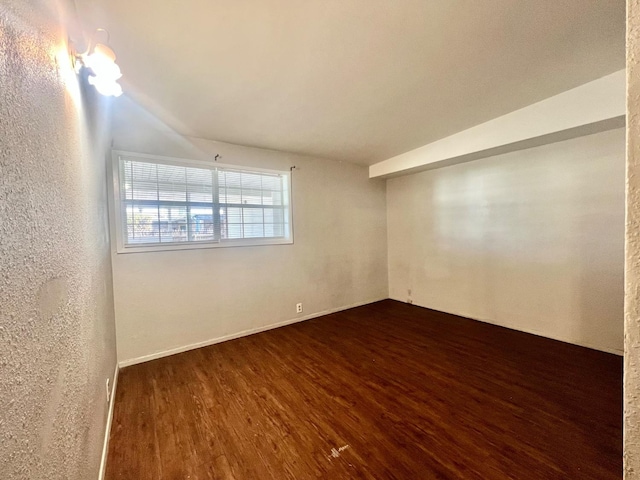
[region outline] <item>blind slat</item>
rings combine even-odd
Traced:
[[[246,171],[219,167],[201,168],[120,157],[120,197],[125,244],[132,245],[196,242],[215,242],[238,239],[285,238],[289,231],[287,210],[289,202],[281,174]]]

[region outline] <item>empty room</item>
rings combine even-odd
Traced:
[[[19,480],[517,479],[640,480],[640,13],[640,0],[335,1],[251,0],[0,0],[0,479]]]

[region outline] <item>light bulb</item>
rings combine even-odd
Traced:
[[[103,79],[102,77],[94,76],[88,76],[88,83],[94,86],[99,93],[106,96],[110,96],[119,97],[123,93],[121,85],[112,79]]]
[[[101,78],[116,80],[122,76],[120,69],[115,62],[115,55],[112,49],[102,44],[97,44],[93,49],[92,53],[83,57],[83,62],[86,67],[91,69],[95,75]]]

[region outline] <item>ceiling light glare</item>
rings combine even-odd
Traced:
[[[89,70],[88,83],[94,86],[99,93],[106,96],[111,96],[118,97],[123,93],[121,85],[116,81],[123,76],[119,67],[115,62],[116,56],[114,52],[109,46],[100,43],[96,43],[92,40],[89,47],[85,53],[81,54],[76,54],[77,64],[76,70],[79,74],[80,65]],[[95,34],[102,33],[106,33],[108,42],[108,32],[103,29],[97,29]]]
[[[99,93],[106,96],[110,96],[119,97],[123,92],[121,85],[112,79],[105,79],[101,77],[95,76],[88,76],[88,83],[94,86]]]
[[[91,54],[84,56],[83,61],[84,65],[92,70],[95,75],[101,78],[115,80],[119,79],[122,75],[119,67],[115,62],[115,55],[112,49],[98,43]]]

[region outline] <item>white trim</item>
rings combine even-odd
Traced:
[[[142,159],[153,160],[153,163],[157,163],[171,165],[190,166],[198,168],[204,167],[209,169],[217,167],[234,170],[267,173],[277,175],[290,173],[284,170],[267,169],[263,168],[221,163],[214,161],[210,161],[196,160],[179,157],[172,157],[152,154],[148,154],[119,150],[111,150],[116,158],[120,156],[141,158]]]
[[[617,128],[624,127],[626,112],[626,75],[624,69],[504,115],[372,165],[369,168],[369,178],[388,178],[457,164],[579,137]]]
[[[173,348],[127,360],[119,361],[118,366],[122,368],[185,352],[191,350],[208,346],[282,327],[307,320],[388,299],[406,303],[402,300],[390,297],[381,297],[379,298],[318,312],[301,317],[287,320],[252,329],[245,330],[240,332],[187,345]],[[508,329],[538,336],[562,342],[621,356],[624,354],[622,350],[596,346],[583,342],[571,342],[564,339],[535,331],[527,329],[517,329],[509,326],[498,324],[486,319],[481,319],[436,309],[426,306],[413,303],[414,306],[444,313]],[[115,392],[115,380],[114,382],[114,394]]]
[[[131,359],[125,360],[119,362],[119,367],[122,368],[176,354],[195,349],[255,334],[311,319],[354,308],[388,299],[387,296],[375,299],[369,300],[310,314],[299,318],[295,318],[251,329],[228,335],[162,351],[147,355]]]
[[[121,254],[213,248],[243,247],[272,245],[288,245],[294,243],[292,199],[292,176],[290,171],[268,169],[227,164],[206,161],[131,152],[120,150],[112,150],[109,175],[112,180],[112,184],[108,190],[108,196],[110,227],[112,243],[115,247],[115,253]],[[200,242],[160,243],[133,245],[126,245],[122,219],[120,192],[120,172],[119,163],[120,157],[138,158],[153,161],[153,163],[212,169],[218,168],[232,170],[278,175],[284,178],[286,190],[282,206],[287,212],[288,222],[285,226],[287,237],[267,238],[249,238],[230,240]]]
[[[103,480],[105,475],[108,452],[109,440],[114,409],[117,384],[119,371],[119,365],[116,363],[113,379],[108,413],[105,431],[100,467],[98,480]]]
[[[116,253],[123,254],[185,250],[193,250],[215,248],[244,247],[256,247],[270,245],[289,245],[294,243],[292,239],[288,239],[284,240],[280,239],[262,238],[254,238],[241,240],[214,242],[202,242],[166,243],[146,244],[138,246],[131,246],[123,247]]]
[[[450,312],[419,304],[414,301],[413,304],[414,306],[452,315],[467,319],[492,325],[541,337],[569,344],[600,351],[607,353],[623,356],[624,354],[624,350],[598,346],[585,342],[569,341],[569,340],[531,329],[516,328],[512,326],[497,323],[489,319],[476,318],[465,314]],[[404,303],[408,303],[403,300],[396,298],[390,297],[390,299]]]

